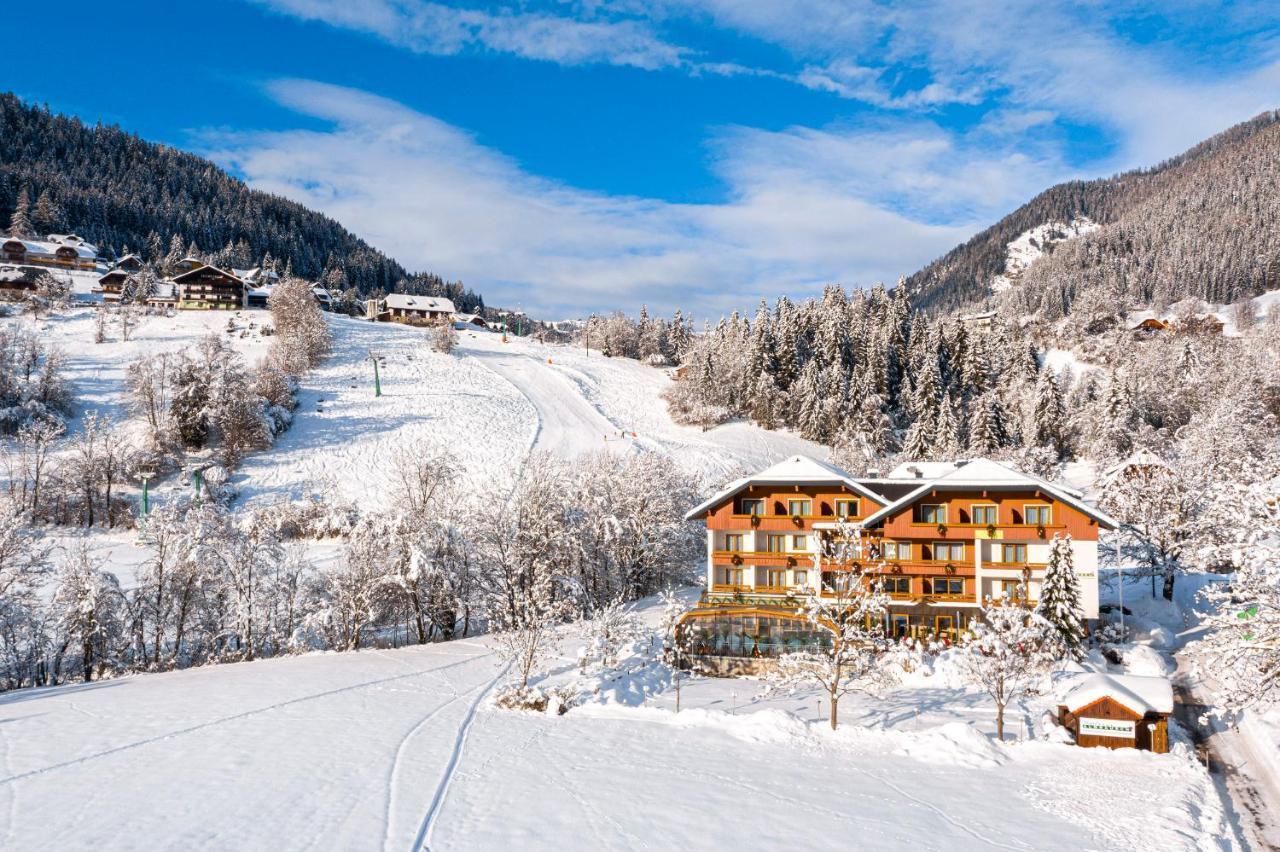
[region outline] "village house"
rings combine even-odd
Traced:
[[[177,306],[182,309],[211,310],[238,310],[247,306],[246,294],[248,289],[243,281],[230,272],[197,261],[195,265],[172,277],[171,281],[177,288]]]
[[[1081,588],[1082,619],[1098,619],[1097,541],[1099,531],[1115,529],[1117,522],[1088,503],[1077,492],[987,459],[902,465],[885,477],[856,478],[834,466],[797,455],[727,486],[689,512],[686,518],[707,523],[707,592],[682,623],[695,653],[711,671],[743,671],[741,660],[773,657],[814,641],[813,630],[797,613],[799,595],[832,587],[840,570],[859,569],[877,575],[892,602],[885,626],[890,636],[956,640],[978,614],[984,598],[1017,595],[1020,584],[1026,587],[1029,606],[1036,601],[1054,535],[1071,535],[1074,567]],[[859,533],[862,547],[853,565],[837,566],[822,558],[823,540],[839,530]]]
[[[92,270],[97,268],[98,248],[75,234],[64,235],[50,234],[43,240],[14,237],[4,238],[0,243],[0,261],[8,264],[45,266],[54,268]]]
[[[451,300],[439,297],[405,294],[388,294],[383,300],[368,300],[366,310],[367,318],[382,322],[394,322],[415,325],[430,325],[451,322],[456,309]]]
[[[960,322],[968,329],[980,332],[989,332],[994,324],[996,314],[993,310],[988,312],[976,313],[959,317]]]

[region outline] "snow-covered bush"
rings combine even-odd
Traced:
[[[458,345],[458,335],[452,324],[447,322],[438,324],[429,330],[428,337],[430,348],[437,353],[451,354]]]

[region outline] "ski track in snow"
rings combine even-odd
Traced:
[[[512,664],[508,663],[489,682],[471,704],[458,730],[448,762],[443,772],[417,834],[412,849],[430,850],[431,837],[436,821],[457,771],[480,704],[509,671]]]
[[[55,764],[30,770],[0,779],[0,786],[12,784],[16,782],[146,746],[161,741],[183,736],[216,726],[248,718],[303,703],[357,690],[438,672],[447,669],[467,665],[486,655],[471,657],[446,665],[353,684],[295,698],[242,712],[221,717],[180,729],[171,731]]]

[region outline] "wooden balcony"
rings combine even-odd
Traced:
[[[1029,570],[1033,572],[1039,571],[1043,572],[1047,567],[1046,563],[1015,562],[985,561],[982,568],[987,569],[1012,570],[1018,571]]]
[[[746,563],[778,567],[791,565],[812,567],[814,554],[812,552],[796,551],[722,550],[713,552],[712,556],[713,564],[722,565],[730,564],[739,565]]]

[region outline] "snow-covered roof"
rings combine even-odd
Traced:
[[[893,480],[909,480],[936,479],[957,469],[957,462],[907,462],[897,466],[888,473],[886,479]]]
[[[767,484],[843,484],[855,492],[873,500],[878,504],[883,502],[884,498],[867,488],[842,469],[806,456],[795,455],[755,474],[735,480],[710,498],[692,509],[686,515],[686,520],[694,520],[707,511],[723,502],[749,486]]]
[[[1121,474],[1131,468],[1160,468],[1169,469],[1169,465],[1159,456],[1148,449],[1144,448],[1139,450],[1127,458],[1106,469],[1100,478],[1101,483],[1107,484],[1113,481]]]
[[[1110,698],[1139,715],[1150,713],[1172,714],[1174,704],[1172,686],[1168,679],[1161,677],[1082,672],[1060,677],[1055,688],[1058,701],[1073,713],[1086,707],[1105,697]]]
[[[79,258],[96,259],[98,252],[97,247],[84,241],[76,235],[69,236],[50,234],[46,240],[42,240],[14,237],[4,238],[1,242],[17,242],[22,244],[26,253],[54,257],[60,248],[72,249]]]
[[[229,271],[207,264],[199,263],[201,264],[172,277],[171,281],[178,282],[187,277],[205,269],[211,269],[226,276],[234,279],[242,284],[244,283],[240,278]]]
[[[386,308],[391,309],[423,311],[454,314],[455,308],[451,300],[439,297],[405,294],[388,294],[384,300]]]
[[[920,486],[859,522],[865,526],[876,523],[910,505],[922,496],[935,490],[997,489],[1031,488],[1039,490],[1075,508],[1108,528],[1116,528],[1120,524],[1109,515],[1083,501],[1078,491],[1014,469],[989,459],[979,458],[959,464],[949,464],[951,470],[933,478],[922,478]]]

